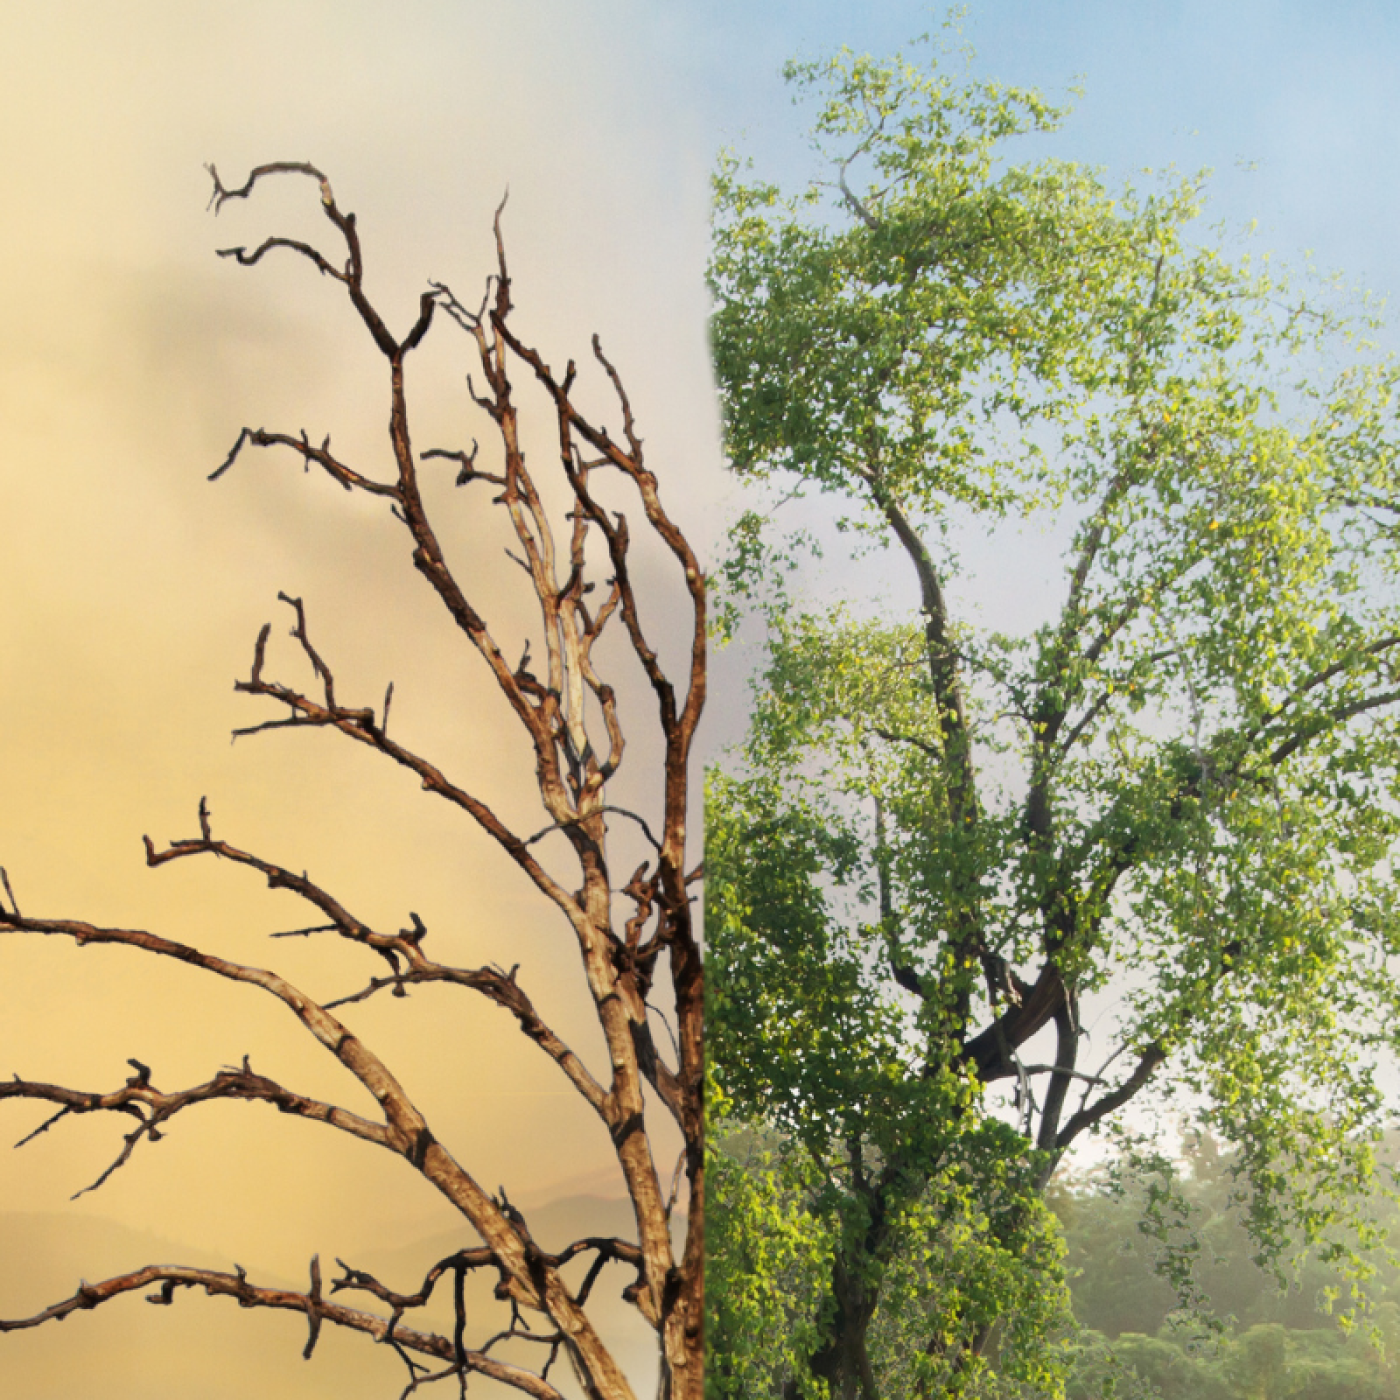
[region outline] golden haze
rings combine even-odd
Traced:
[[[323,998],[358,989],[377,969],[316,939],[268,942],[267,933],[312,922],[297,901],[213,860],[147,871],[139,842],[194,835],[198,798],[207,793],[218,836],[310,874],[372,923],[399,928],[414,909],[457,963],[516,962],[535,1001],[583,1051],[597,1050],[570,1004],[576,963],[566,935],[489,847],[406,779],[331,735],[268,734],[229,745],[230,729],[271,716],[233,691],[264,620],[285,636],[279,589],[305,597],[312,634],[347,695],[375,705],[393,679],[395,726],[532,830],[529,756],[411,565],[388,514],[273,453],[247,454],[220,484],[206,482],[244,424],[323,435],[367,472],[386,459],[382,364],[332,284],[289,256],[247,271],[215,259],[213,249],[279,232],[323,237],[314,190],[293,179],[213,219],[203,161],[234,181],[267,159],[314,159],[361,222],[372,297],[401,328],[430,275],[473,302],[491,265],[490,218],[503,192],[520,328],[555,362],[585,354],[594,329],[623,373],[675,515],[698,522],[718,492],[717,429],[705,355],[703,280],[708,155],[649,42],[645,6],[314,3],[61,3],[8,7],[0,66],[0,119],[8,195],[0,211],[0,663],[0,855],[25,913],[139,927],[266,967]],[[431,1190],[384,1153],[251,1104],[192,1110],[95,1193],[67,1203],[116,1153],[119,1122],[68,1120],[20,1151],[0,1153],[0,1316],[35,1312],[89,1277],[145,1262],[143,1230],[189,1263],[240,1264],[291,1284],[304,1282],[309,1255],[352,1257],[455,1228]],[[137,1056],[164,1088],[194,1084],[241,1057],[299,1090],[362,1108],[356,1088],[269,998],[133,952],[9,937],[0,940],[0,1072],[100,1090],[118,1086]],[[602,1133],[500,1011],[430,989],[352,1009],[346,1020],[387,1058],[464,1165],[525,1203],[615,1190]],[[168,1312],[131,1302],[4,1341],[0,1397],[67,1395],[99,1376],[108,1397],[155,1393],[385,1395],[399,1373],[362,1364],[366,1344],[332,1339],[324,1372],[298,1360],[304,1324],[182,1299]],[[466,346],[442,327],[414,366],[418,446],[464,447],[480,429],[462,388]],[[510,585],[499,546],[463,517],[453,545],[481,589]],[[3,1105],[0,1129],[12,1142],[43,1118],[34,1106]],[[519,616],[505,593],[486,595],[501,617]],[[467,499],[443,491],[441,509],[463,513]]]

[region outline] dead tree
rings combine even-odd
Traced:
[[[314,880],[220,838],[201,799],[197,834],[160,848],[145,838],[149,866],[209,855],[245,867],[306,902],[319,927],[373,953],[384,969],[355,994],[319,1004],[272,971],[231,961],[151,932],[22,913],[5,878],[0,931],[123,946],[255,987],[275,999],[372,1095],[380,1110],[371,1118],[299,1093],[241,1063],[187,1088],[163,1090],[143,1063],[117,1087],[94,1092],[16,1078],[0,1085],[0,1098],[46,1101],[57,1109],[30,1137],[75,1114],[114,1112],[130,1127],[98,1186],[188,1107],[221,1099],[260,1101],[387,1149],[428,1180],[469,1223],[479,1242],[439,1261],[406,1293],[348,1264],[327,1283],[314,1259],[308,1290],[262,1288],[245,1275],[155,1264],[91,1285],[27,1318],[0,1322],[0,1331],[39,1326],[143,1289],[158,1304],[188,1288],[306,1314],[309,1358],[324,1325],[354,1329],[394,1348],[408,1368],[408,1391],[430,1380],[484,1376],[542,1400],[562,1397],[550,1368],[565,1357],[589,1398],[619,1400],[635,1393],[588,1316],[589,1299],[605,1276],[657,1332],[663,1397],[701,1400],[703,1280],[702,977],[686,844],[691,750],[705,695],[705,580],[692,549],[663,506],[620,377],[594,337],[593,354],[615,400],[621,429],[612,433],[576,405],[574,362],[560,376],[511,329],[511,283],[496,213],[497,266],[475,310],[442,284],[429,283],[407,335],[398,339],[366,294],[356,216],[340,209],[326,176],[308,163],[260,165],[238,189],[225,186],[212,166],[213,208],[252,196],[262,181],[281,174],[313,180],[344,257],[284,236],[220,253],[247,268],[284,249],[340,285],[388,367],[392,471],[377,475],[346,462],[306,435],[245,428],[211,480],[226,474],[247,448],[277,448],[326,473],[347,490],[385,499],[408,538],[413,564],[485,666],[532,749],[541,829],[515,831],[470,786],[389,733],[390,691],[378,708],[342,700],[331,666],[314,645],[302,599],[281,595],[314,682],[304,689],[270,675],[265,625],[240,691],[272,702],[280,713],[240,733],[288,727],[333,730],[407,770],[432,797],[453,806],[496,843],[568,930],[607,1051],[606,1065],[588,1065],[538,1013],[516,968],[453,966],[435,959],[418,915],[399,931],[372,928]],[[589,1237],[546,1251],[503,1189],[494,1195],[440,1142],[389,1066],[336,1013],[337,1007],[435,982],[452,984],[504,1008],[589,1107],[610,1139],[635,1215],[635,1238]],[[532,598],[538,660],[509,661],[478,601],[484,581],[449,565],[420,487],[426,473],[448,469],[471,507],[504,510]],[[466,383],[498,446],[488,463],[476,444],[414,449],[403,364],[437,322],[463,334],[480,378]],[[612,799],[625,748],[618,677],[606,680],[598,642],[618,634],[607,655],[636,665],[660,732],[662,756],[644,812]],[[658,616],[640,606],[634,552],[638,538],[666,562],[685,621],[677,678],[655,634]],[[556,425],[557,456],[545,478],[521,447],[514,373],[538,387]],[[510,1319],[490,1336],[469,1337],[463,1313],[463,1280],[486,1270]],[[449,1337],[404,1324],[444,1279],[454,1289],[457,1324]],[[642,834],[651,855],[620,876],[610,851],[609,822]],[[684,1145],[680,1163],[659,1162],[648,1114],[674,1119]],[[650,1007],[654,986],[670,1004],[675,1033],[656,1036]],[[675,1246],[672,1216],[684,1209],[683,1245]],[[365,1311],[326,1295],[359,1296]],[[521,1362],[524,1341],[540,1365]]]

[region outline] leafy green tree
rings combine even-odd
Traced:
[[[711,1062],[726,1117],[711,1130],[713,1158],[738,1124],[772,1129],[790,1182],[813,1181],[781,1219],[730,1199],[731,1171],[712,1193],[712,1257],[732,1281],[744,1271],[743,1239],[811,1217],[832,1252],[820,1286],[786,1295],[786,1340],[756,1334],[712,1304],[713,1394],[732,1395],[745,1348],[793,1354],[785,1395],[1057,1394],[1066,1368],[1058,1263],[1042,1195],[1058,1162],[1087,1135],[1172,1093],[1231,1147],[1248,1230],[1265,1254],[1322,1234],[1371,1173],[1397,1005],[1394,852],[1400,640],[1396,601],[1395,371],[1325,286],[1304,294],[1190,228],[1201,208],[1200,182],[1166,179],[1118,192],[1082,165],[1024,157],[1063,116],[1036,93],[844,53],[829,63],[791,66],[789,78],[820,96],[814,135],[822,176],[793,196],[726,162],[716,178],[713,340],[732,468],[768,500],[805,495],[906,590],[905,610],[802,603],[792,575],[806,549],[763,505],[739,522],[729,573],[732,624],[763,625],[766,655],[743,753],[712,789],[707,841],[712,939]],[[977,624],[963,583],[982,534],[1020,528],[1064,542],[1058,576],[1029,578],[1011,544],[996,565],[1041,606],[1042,622],[1010,636]],[[1189,1252],[1174,1279],[1190,1288]]]

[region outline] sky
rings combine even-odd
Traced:
[[[396,777],[328,736],[272,734],[230,745],[229,731],[264,714],[232,691],[280,589],[305,596],[315,641],[369,704],[395,679],[395,714],[509,808],[523,753],[412,571],[388,519],[278,457],[249,458],[215,486],[205,480],[245,425],[322,434],[373,461],[388,413],[375,361],[331,285],[290,260],[243,271],[213,250],[285,230],[320,234],[313,192],[291,181],[255,205],[208,213],[208,161],[231,183],[265,160],[314,159],[361,221],[372,293],[404,327],[429,276],[470,299],[489,269],[491,214],[509,187],[505,224],[521,327],[557,362],[584,354],[595,330],[621,370],[668,500],[712,555],[739,497],[725,477],[704,335],[707,175],[723,144],[755,157],[759,173],[795,182],[808,174],[804,121],[778,74],[786,57],[819,57],[841,44],[886,53],[939,22],[939,12],[903,3],[414,0],[390,7],[365,1],[55,0],[42,8],[8,1],[0,60],[0,143],[7,194],[0,206],[0,855],[24,912],[143,927],[280,970],[315,995],[355,990],[374,970],[308,942],[267,943],[267,932],[305,922],[294,902],[225,867],[145,869],[139,839],[193,835],[199,796],[208,795],[217,834],[314,874],[372,922],[398,928],[414,908],[461,962],[520,962],[522,982],[586,1051],[564,938],[486,845]],[[1388,5],[986,0],[963,22],[978,74],[1082,97],[1044,151],[1102,166],[1118,181],[1146,167],[1213,168],[1212,214],[1295,263],[1311,258],[1383,297],[1400,292],[1400,99],[1388,79],[1400,61],[1400,14]],[[312,1251],[331,1255],[449,1229],[451,1213],[393,1159],[248,1105],[192,1112],[95,1194],[67,1201],[111,1159],[118,1128],[104,1121],[66,1123],[0,1163],[5,1208],[137,1232],[299,1280]],[[115,1087],[136,1055],[164,1086],[196,1082],[241,1057],[308,1092],[347,1096],[334,1064],[287,1029],[270,1000],[117,950],[87,950],[0,938],[0,1072],[94,1088]],[[525,1203],[611,1188],[606,1142],[487,1007],[423,996],[364,1008],[354,1026],[384,1050],[465,1166]],[[112,1332],[85,1318],[22,1341],[34,1398],[79,1383],[53,1359],[112,1377]],[[465,348],[446,341],[422,370],[423,433],[456,446],[474,431],[461,383]],[[721,666],[711,704],[710,747],[742,725],[743,677]],[[0,1237],[0,1316],[42,1307]],[[68,1236],[55,1275],[87,1273],[82,1235]],[[0,1128],[17,1139],[38,1115],[5,1103]],[[127,1355],[109,1394],[138,1393],[140,1366]]]

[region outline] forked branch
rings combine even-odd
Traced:
[[[483,798],[386,732],[391,685],[380,709],[343,703],[331,665],[313,643],[302,598],[279,594],[294,616],[291,635],[314,678],[309,689],[269,679],[269,624],[259,634],[249,675],[234,688],[282,706],[283,714],[236,730],[236,736],[283,729],[329,728],[385,756],[471,820],[565,919],[605,1048],[594,1071],[540,1016],[512,969],[452,967],[426,954],[422,919],[395,933],[376,930],[310,877],[216,838],[206,802],[199,803],[199,835],[145,850],[151,867],[202,854],[245,867],[313,906],[314,920],[284,936],[329,932],[384,959],[389,972],[339,1000],[318,1003],[279,976],[144,931],[21,916],[6,879],[0,930],[127,946],[262,989],[282,1002],[375,1100],[382,1120],[303,1097],[243,1065],[178,1093],[157,1090],[144,1066],[118,1090],[95,1094],[16,1078],[0,1095],[49,1102],[58,1110],[37,1132],[80,1112],[115,1111],[132,1123],[109,1175],[188,1106],[217,1099],[261,1100],[393,1150],[443,1194],[479,1235],[482,1245],[439,1262],[417,1295],[400,1295],[349,1267],[329,1289],[365,1291],[391,1310],[388,1320],[341,1307],[323,1296],[318,1265],[305,1293],[255,1289],[243,1276],[155,1266],[106,1282],[13,1326],[34,1326],[155,1282],[165,1303],[183,1286],[235,1297],[244,1305],[297,1308],[309,1319],[308,1355],[323,1322],[359,1329],[396,1348],[410,1370],[409,1392],[437,1378],[483,1374],[547,1400],[560,1394],[547,1377],[555,1358],[566,1353],[590,1400],[630,1400],[633,1391],[583,1307],[609,1261],[634,1274],[624,1293],[659,1335],[665,1390],[673,1400],[701,1400],[703,1284],[702,976],[686,859],[690,754],[705,695],[705,581],[694,552],[664,508],[622,380],[594,337],[594,354],[622,415],[618,439],[574,402],[575,365],[559,380],[509,326],[513,299],[497,210],[497,267],[474,314],[441,283],[429,283],[407,335],[397,339],[364,290],[364,259],[355,215],[340,209],[327,176],[308,161],[258,165],[240,187],[227,186],[210,166],[216,213],[282,174],[314,180],[340,250],[333,254],[302,240],[275,236],[221,254],[246,267],[281,249],[305,260],[343,289],[388,366],[390,472],[379,480],[331,453],[330,438],[244,427],[212,478],[225,477],[247,447],[284,449],[349,490],[387,499],[410,544],[412,561],[488,671],[532,749],[540,829],[522,838]],[[436,982],[468,988],[509,1012],[520,1030],[550,1057],[605,1130],[632,1203],[636,1242],[589,1236],[556,1255],[542,1249],[504,1191],[491,1195],[440,1144],[396,1077],[332,1011],[375,995]],[[533,604],[532,630],[511,664],[480,600],[498,592],[475,555],[460,570],[450,562],[420,481],[420,467],[438,459],[456,463],[459,486],[486,480],[497,490],[491,502],[470,491],[451,499],[500,512]],[[491,422],[498,460],[484,464],[477,439],[469,450],[414,450],[403,362],[428,334],[439,305],[475,349],[470,397]],[[626,687],[602,672],[597,644],[615,617],[656,699],[663,758],[650,795],[614,803],[607,790],[626,753],[620,698]],[[652,636],[666,623],[639,600],[628,519],[619,504],[639,512],[680,578],[689,654],[678,686]],[[511,369],[526,366],[553,408],[566,510],[526,456]],[[512,1320],[474,1351],[466,1344],[462,1281],[475,1268],[494,1269]],[[457,1324],[450,1338],[403,1329],[399,1320],[444,1277],[452,1278]],[[648,1131],[648,1085],[683,1132],[682,1167],[664,1187]],[[640,830],[654,857],[628,878],[613,871],[608,815]],[[675,1017],[671,1064],[658,1053],[650,1023],[657,968],[669,970]],[[538,1343],[546,1354],[539,1373],[495,1360],[505,1343]],[[670,1229],[683,1175],[690,1210],[679,1259]],[[592,1255],[580,1288],[570,1287],[560,1270],[582,1255]],[[548,1318],[540,1330],[521,1322],[520,1308]],[[614,909],[619,895],[633,904],[623,927]],[[556,833],[547,868],[536,847]],[[444,1365],[431,1373],[411,1353]]]
[[[152,1265],[93,1284],[83,1283],[73,1295],[27,1318],[0,1321],[0,1333],[28,1329],[93,1309],[122,1296],[155,1286],[157,1290],[145,1299],[156,1305],[171,1305],[178,1290],[201,1288],[208,1296],[233,1298],[243,1307],[264,1307],[306,1314],[312,1334],[302,1355],[310,1359],[322,1322],[362,1333],[381,1343],[392,1345],[407,1364],[409,1352],[450,1364],[446,1375],[480,1375],[496,1380],[538,1400],[565,1400],[564,1394],[541,1375],[491,1356],[486,1350],[466,1350],[440,1334],[420,1330],[322,1298],[317,1286],[306,1292],[264,1287],[249,1283],[242,1268],[233,1273],[171,1265]]]

